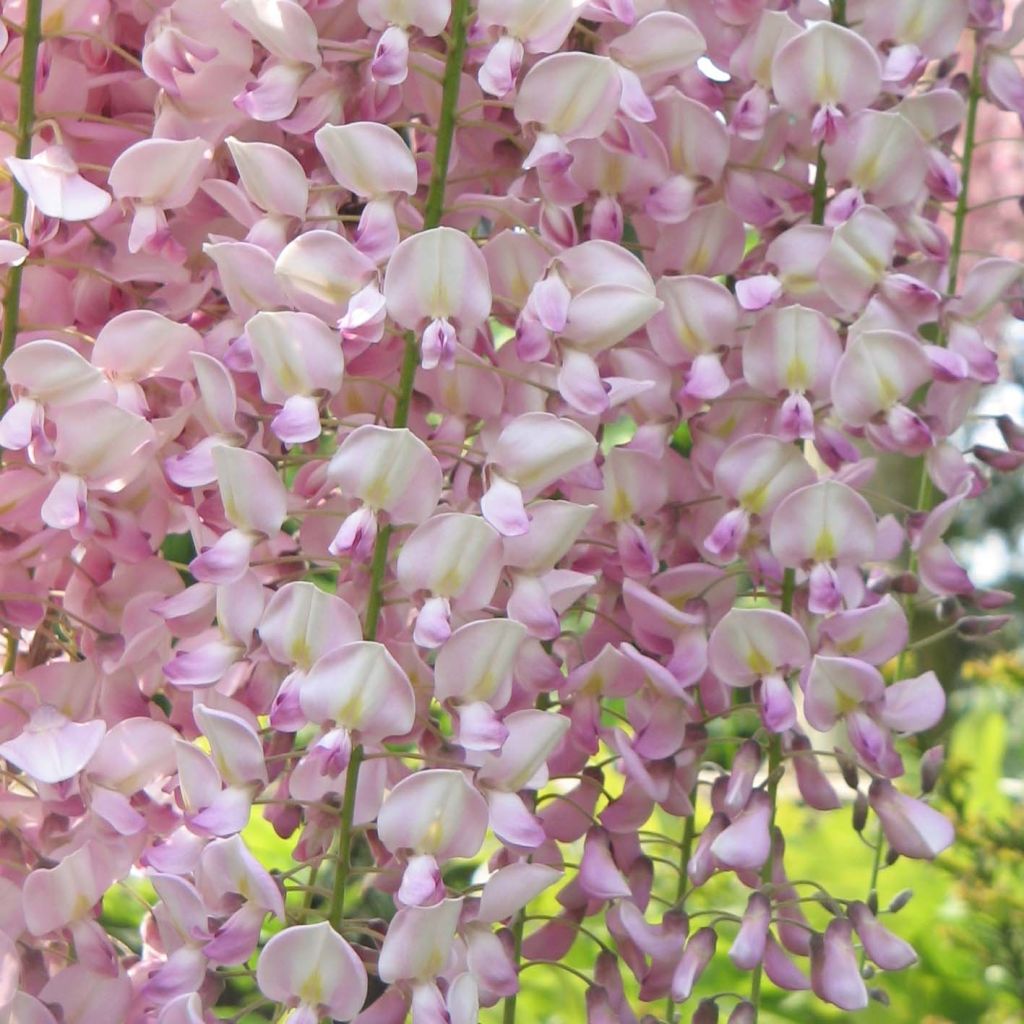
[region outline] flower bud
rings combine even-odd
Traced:
[[[914,894],[912,889],[903,889],[890,902],[888,909],[889,913],[896,913],[905,907],[913,897]]]
[[[864,794],[858,792],[853,805],[852,816],[852,826],[856,832],[861,833],[866,826],[868,813],[868,802]]]
[[[754,1007],[750,1002],[744,1000],[737,1005],[729,1016],[727,1024],[755,1024],[756,1020],[756,1011]]]
[[[945,753],[943,745],[938,745],[931,748],[922,756],[920,764],[921,784],[921,789],[923,796],[933,791],[940,775],[945,761]]]
[[[859,786],[859,777],[855,761],[847,752],[835,749],[837,764],[846,783],[852,790],[857,790]]]
[[[691,1019],[692,1024],[718,1024],[719,1018],[719,1009],[713,999],[704,999],[698,1006]]]

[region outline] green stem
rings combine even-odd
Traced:
[[[41,39],[41,18],[42,0],[27,0],[24,17],[21,65],[19,76],[19,102],[15,156],[20,159],[31,158],[33,132],[35,121],[35,96],[38,53]],[[0,368],[4,365],[14,348],[18,330],[21,292],[24,264],[10,268],[5,296],[2,335],[0,339]],[[13,196],[9,220],[19,228],[23,240],[25,236],[28,195],[19,183],[13,179]],[[0,416],[6,411],[10,398],[10,387],[5,375],[0,383]]]
[[[352,836],[352,824],[359,769],[363,756],[363,748],[358,744],[353,750],[347,770],[339,830],[339,849],[328,919],[335,930],[339,930],[344,914],[345,891],[350,871]]]
[[[946,298],[956,296],[966,220],[969,212],[969,191],[976,140],[977,113],[982,94],[981,77],[983,48],[975,37],[975,50],[970,79],[961,170],[961,189],[955,209],[947,278]],[[932,481],[922,457],[920,461],[920,475],[916,509],[926,511],[931,508],[933,493]],[[915,606],[909,599],[906,606],[909,636],[913,637]],[[909,556],[908,569],[912,574],[917,569],[917,553],[912,551]],[[905,648],[900,654],[897,667],[897,676],[902,677],[906,652]],[[943,347],[946,343],[947,333],[944,328],[939,331],[936,344]]]
[[[451,39],[446,62],[442,88],[442,103],[438,126],[430,184],[424,210],[424,231],[439,226],[443,212],[446,182],[455,129],[456,111],[464,53],[466,48],[466,34],[469,0],[453,0]]]
[[[772,734],[769,743],[768,778],[767,792],[770,803],[769,836],[774,835],[778,788],[782,772],[779,770],[783,763],[781,737],[777,734]],[[795,589],[795,570],[790,568],[785,570],[782,583],[781,606],[782,612],[787,615],[792,614]],[[754,1008],[754,1024],[758,1021],[760,1010],[760,999],[763,976],[763,967],[760,962],[755,968],[752,976],[750,1001]],[[761,869],[761,883],[770,883],[772,879],[772,858],[771,853]],[[819,153],[819,173],[824,176],[824,162]]]
[[[983,48],[975,37],[975,50],[970,80],[965,126],[965,134],[961,170],[961,188],[955,209],[948,272],[947,297],[956,295],[964,232],[969,206],[969,190],[975,144],[976,126],[979,103],[982,95],[981,80],[981,69]]]
[[[696,834],[695,810],[685,818],[683,834],[680,847],[679,870],[675,902],[676,906],[681,905],[686,890],[688,862],[691,856],[693,842]],[[670,994],[666,999],[665,1010],[665,1019],[668,1024],[672,1024],[676,1005]],[[697,798],[697,792],[695,788],[691,795],[691,802],[695,802]]]
[[[456,110],[466,38],[468,0],[454,0],[452,7],[451,40],[446,60],[442,91],[442,99],[432,171],[424,211],[424,231],[439,226],[443,214],[446,183],[456,123]],[[343,918],[345,889],[351,869],[352,821],[360,766],[364,758],[364,749],[358,744],[353,750],[347,773],[339,829],[339,850],[328,920],[337,930]],[[364,635],[367,640],[376,640],[382,604],[382,595],[387,567],[392,528],[388,523],[378,533],[371,562],[370,586],[364,625]],[[407,426],[419,354],[415,338],[411,335],[406,337],[392,426],[398,428]]]
[[[815,225],[822,225],[824,221],[824,215],[827,193],[827,170],[824,152],[824,143],[822,142],[818,148],[815,170],[815,177],[813,189],[813,203],[811,219],[811,223]]]
[[[878,877],[881,868],[882,852],[885,845],[885,837],[880,820],[877,829],[873,860],[868,889],[868,902],[871,903],[871,895],[876,892]],[[860,956],[860,965],[862,969],[866,959],[866,951],[862,948]],[[876,908],[872,907],[872,913]]]
[[[781,774],[778,770],[782,762],[781,739],[778,734],[772,734],[769,744],[768,784],[767,788],[770,804],[769,834],[773,836],[776,813],[777,793]],[[758,962],[752,975],[750,1001],[754,1008],[754,1024],[760,1017],[760,1001],[763,976],[763,964]],[[771,853],[761,869],[761,883],[771,883],[772,871],[772,858]]]
[[[966,219],[969,212],[969,189],[976,138],[977,113],[982,94],[981,77],[983,49],[975,35],[975,48],[969,85],[961,174],[961,189],[955,209],[947,278],[946,298],[956,296]],[[927,511],[932,506],[933,486],[923,456],[920,461],[920,474],[916,510]],[[875,848],[868,889],[869,898],[876,891],[885,839],[880,821],[877,828]],[[916,609],[914,602],[908,597],[905,606],[909,639],[913,638]],[[909,644],[898,654],[896,678],[903,678],[907,652],[914,644]],[[911,550],[908,557],[908,571],[915,574],[918,562],[917,553]],[[937,345],[944,346],[946,342],[946,330],[941,328],[937,338]],[[865,955],[862,950],[861,967],[864,963]]]
[[[525,922],[525,909],[517,915],[513,928],[514,947],[513,952],[513,960],[518,971],[522,948]],[[517,993],[513,993],[505,998],[503,1009],[502,1024],[514,1024],[516,1015]]]

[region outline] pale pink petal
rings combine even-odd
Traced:
[[[483,323],[491,310],[491,293],[485,260],[473,240],[462,232],[446,226],[412,235],[399,245],[390,259],[384,281],[384,291],[389,316],[401,326],[415,331],[426,321],[451,318],[462,331],[474,329]]]
[[[792,618],[774,610],[737,608],[730,611],[715,627],[710,636],[708,653],[711,670],[726,684],[732,686],[750,686],[759,678],[777,674],[781,671],[802,667],[810,658],[809,644],[803,630]]]
[[[438,700],[487,701],[500,708],[508,699],[515,662],[527,632],[522,625],[509,619],[489,618],[466,624],[455,631],[438,653],[434,668],[434,693]]]
[[[597,138],[608,127],[618,108],[621,92],[621,81],[615,63],[608,58],[584,53],[574,52],[557,54],[543,59],[530,69],[519,88],[514,109],[516,119],[522,124],[537,122],[546,131],[566,141],[579,138]]]
[[[770,538],[772,551],[783,566],[798,567],[807,562],[831,562],[837,565],[859,565],[874,558],[876,543],[876,518],[868,502],[849,486],[834,480],[826,480],[797,490],[782,501],[772,519]]]
[[[500,537],[483,518],[460,513],[446,513],[434,516],[417,528],[404,544],[398,558],[397,574],[403,588],[409,595],[424,589],[447,599],[457,599],[459,604],[467,610],[484,606],[491,598],[496,587],[503,559]]]
[[[409,430],[388,428],[374,425],[363,425],[346,437],[331,460],[328,469],[328,478],[339,487],[345,497],[357,498],[371,507],[386,511],[393,521],[400,523],[419,523],[427,519],[436,507],[442,489],[442,473],[439,463],[426,444]]]
[[[415,699],[408,677],[384,646],[376,642],[358,641],[341,646],[321,656],[300,682],[300,703],[310,722],[331,722],[357,732],[366,739],[382,740],[390,736],[402,736],[412,727],[415,713]]]
[[[7,157],[5,161],[10,172],[25,191],[36,208],[46,216],[69,221],[89,220],[102,214],[111,204],[109,193],[87,181],[79,175],[77,166],[66,151],[61,146],[52,146],[29,159]]]
[[[429,854],[441,860],[472,857],[478,852],[486,831],[488,810],[485,801],[461,771],[444,769],[430,769],[417,772],[398,783],[385,801],[378,818],[377,829],[381,842],[391,851],[410,850],[418,854]]]
[[[40,508],[40,517],[46,525],[59,530],[73,529],[85,518],[88,493],[86,483],[78,476],[62,472]]]
[[[942,719],[946,704],[945,693],[935,673],[930,671],[917,677],[899,681],[886,688],[883,699],[883,706],[879,716],[882,723],[894,731],[906,733],[920,733],[935,726]]]
[[[869,1001],[867,989],[862,978],[852,940],[852,926],[848,920],[834,917],[829,923],[823,936],[816,935],[812,938],[811,953],[811,986],[818,997],[846,1011],[857,1011],[867,1007]]]
[[[260,637],[273,658],[283,664],[293,664],[307,670],[323,655],[344,645],[361,639],[362,631],[358,616],[344,600],[309,582],[301,581],[288,583],[281,587],[268,602],[259,627]]]
[[[326,230],[315,229],[300,235],[282,249],[274,265],[274,273],[297,308],[328,320],[342,316],[353,298],[371,283],[375,269],[372,261],[342,236]]]
[[[382,981],[389,983],[401,980],[431,981],[447,969],[462,903],[460,899],[446,899],[431,907],[406,908],[399,911],[390,923],[380,955],[378,971]]]
[[[804,712],[809,723],[818,730],[826,731],[832,728],[838,719],[847,711],[882,697],[885,687],[884,680],[876,668],[854,658],[840,658],[815,655],[804,686],[805,691]]]
[[[140,204],[165,209],[172,209],[184,206],[191,201],[205,173],[212,154],[208,143],[201,138],[179,141],[170,139],[154,138],[135,143],[123,151],[112,166],[108,182],[117,199],[129,198]]]
[[[45,704],[34,711],[23,732],[15,738],[0,745],[0,755],[37,781],[52,784],[70,779],[85,767],[98,749],[106,731],[105,723],[99,720],[82,723],[70,721],[54,707]]]
[[[676,74],[693,65],[706,49],[705,38],[690,19],[672,11],[655,11],[642,18],[625,33],[616,37],[609,48],[610,56],[642,77],[666,76]]]
[[[538,895],[561,878],[563,874],[555,868],[542,864],[519,861],[502,868],[490,877],[483,887],[477,919],[484,923],[497,923],[509,919]]]
[[[386,125],[375,122],[353,122],[343,125],[324,125],[314,136],[315,145],[323,157],[332,176],[342,187],[363,198],[370,198],[396,192],[412,195],[418,188],[418,176],[415,160],[409,148],[398,133]]]
[[[239,173],[239,180],[251,200],[262,209],[270,213],[299,218],[305,217],[308,198],[308,183],[302,167],[293,155],[281,147],[259,142],[243,142],[230,136],[225,140]]]
[[[298,1001],[341,1021],[351,1020],[361,1009],[366,997],[368,982],[366,970],[353,948],[325,921],[315,924],[291,926],[273,936],[261,952],[257,968],[256,979],[261,992],[271,1000],[282,1003]]]
[[[881,86],[881,64],[873,48],[860,36],[850,29],[825,21],[819,21],[792,39],[779,49],[772,64],[772,87],[779,102],[790,112],[802,117],[806,116],[815,108],[825,106],[841,106],[851,113],[870,105],[879,93]]]
[[[504,719],[510,734],[500,753],[487,755],[478,773],[478,780],[487,786],[507,792],[514,792],[525,787],[535,786],[546,774],[545,762],[562,739],[570,724],[567,717],[539,710],[528,709],[514,712]]]

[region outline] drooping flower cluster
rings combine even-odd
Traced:
[[[0,736],[4,828],[0,891],[0,1014],[34,1024],[200,1024],[226,1005],[225,978],[250,977],[276,1019],[469,1024],[502,999],[511,1022],[524,964],[559,961],[601,930],[578,1010],[593,1024],[679,1017],[756,1022],[762,983],[813,994],[849,1012],[868,1005],[867,974],[909,967],[916,954],[879,916],[878,870],[896,857],[932,859],[953,841],[952,825],[927,802],[942,756],[933,748],[908,773],[904,755],[945,713],[942,680],[915,670],[911,643],[940,618],[966,637],[998,628],[1004,594],[976,590],[944,539],[960,506],[985,488],[987,469],[958,445],[958,431],[999,368],[989,333],[993,308],[1021,305],[1024,267],[997,256],[960,266],[978,103],[1024,112],[1024,78],[1011,53],[1024,35],[1024,7],[1010,23],[997,0],[312,0],[5,0],[0,90],[10,199],[3,334],[0,617],[7,639]],[[822,815],[852,802],[855,828],[878,822],[870,893],[830,893],[826,864],[814,896],[788,877],[776,810],[781,786]],[[724,953],[751,978],[749,1000],[703,991],[701,972]],[[127,885],[147,903],[138,932],[119,931],[102,912],[103,895]],[[262,816],[289,846],[295,863],[273,873],[251,850],[252,822]],[[732,876],[734,903],[702,921],[701,889],[712,876]],[[1008,450],[981,459],[1003,470],[1024,461],[1024,433],[1003,421]],[[893,474],[921,476],[915,508],[887,494]],[[525,914],[539,896],[553,913]]]

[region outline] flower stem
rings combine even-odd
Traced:
[[[339,846],[337,864],[328,917],[332,926],[338,931],[344,914],[345,888],[349,877],[352,840],[352,823],[359,770],[363,756],[363,749],[360,744],[353,749],[347,769],[339,830]]]
[[[685,818],[684,829],[680,846],[679,869],[675,902],[676,906],[681,905],[686,889],[687,877],[687,866],[691,855],[692,847],[696,832],[695,820],[696,816],[696,808]],[[665,1019],[668,1024],[672,1024],[676,1005],[671,995],[666,998],[665,1009]],[[691,795],[691,802],[695,802],[697,798],[697,791],[695,787]]]
[[[813,202],[811,220],[812,225],[822,225],[824,221],[824,215],[827,192],[827,170],[823,142],[818,147],[813,190]]]
[[[25,160],[31,156],[33,130],[35,122],[35,95],[37,62],[41,36],[41,18],[42,0],[27,0],[24,17],[21,64],[19,76],[19,103],[15,157]],[[10,268],[5,296],[2,335],[0,339],[0,367],[5,365],[14,348],[18,330],[21,292],[24,264]],[[8,220],[18,228],[23,241],[25,237],[28,195],[14,178],[12,204]],[[10,386],[4,374],[0,386],[0,415],[6,412],[10,399]]]
[[[773,836],[775,825],[778,787],[782,772],[779,770],[783,763],[781,741],[779,734],[772,733],[769,742],[768,777],[767,792],[770,803],[769,834]],[[787,615],[792,614],[795,589],[795,569],[785,569],[782,586],[781,607],[782,612]],[[759,962],[754,970],[751,982],[751,993],[750,1000],[754,1008],[754,1024],[759,1019],[761,987],[763,978],[763,965]],[[761,871],[761,883],[770,883],[772,876],[772,857],[770,853]],[[824,160],[818,155],[822,176],[824,169]]]
[[[433,164],[424,213],[424,231],[437,227],[443,214],[445,191],[456,120],[456,110],[466,38],[468,0],[454,0],[452,6],[451,41],[446,60],[442,92],[442,99]],[[348,767],[339,828],[339,852],[328,919],[336,930],[343,919],[345,889],[351,869],[352,823],[359,772],[364,755],[362,745],[355,745]],[[364,624],[364,635],[367,640],[376,640],[379,623],[392,529],[388,523],[378,532],[371,563],[369,593]],[[415,338],[411,335],[406,337],[392,426],[398,428],[407,426],[419,353]]]
[[[957,294],[959,272],[966,221],[969,210],[969,190],[976,139],[977,114],[982,92],[981,81],[982,47],[976,37],[969,87],[961,170],[961,189],[955,210],[947,277],[946,297],[951,298]],[[918,493],[915,509],[922,511],[928,511],[932,505],[933,487],[923,456],[920,462],[920,473]],[[908,600],[906,610],[909,638],[913,637],[915,606]],[[908,571],[914,573],[917,567],[917,553],[911,550],[908,563]],[[897,677],[902,677],[907,648],[900,653],[897,668]],[[940,346],[946,346],[947,330],[942,327],[935,342]]]
[[[961,188],[955,209],[948,270],[947,298],[956,294],[964,233],[969,206],[969,189],[975,145],[976,126],[979,103],[982,95],[981,81],[982,47],[976,37],[974,55],[969,85],[963,152],[961,164]]]
[[[513,938],[514,942],[513,953],[513,959],[518,973],[521,955],[525,922],[525,910],[519,912],[513,926]],[[513,993],[505,998],[503,1007],[502,1024],[514,1024],[516,1015],[517,993]]]

